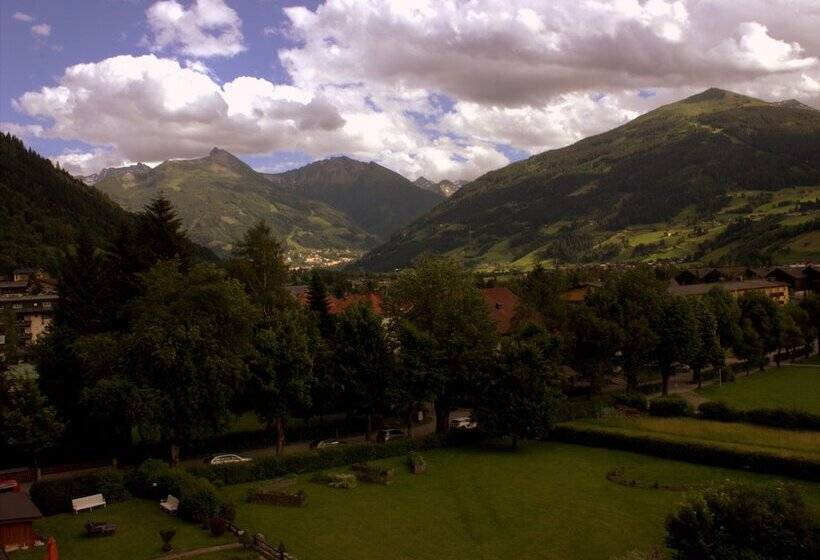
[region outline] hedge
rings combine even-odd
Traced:
[[[691,410],[687,401],[681,397],[677,396],[670,396],[666,397],[659,397],[650,401],[649,406],[649,411],[650,415],[660,417],[672,417],[687,416],[691,414]]]
[[[35,482],[30,489],[31,498],[44,515],[51,515],[73,511],[71,501],[77,498],[102,493],[107,503],[113,503],[127,499],[130,495],[124,482],[123,472],[110,468],[87,474],[51,480],[43,480]]]
[[[760,409],[742,410],[734,409],[719,401],[702,403],[698,408],[699,418],[724,422],[742,422],[788,430],[799,430],[820,431],[820,415],[812,414],[804,411],[778,408],[774,409]]]
[[[207,465],[190,468],[191,473],[208,479],[217,484],[230,485],[264,480],[283,476],[287,474],[296,474],[324,470],[342,466],[405,455],[411,452],[440,447],[448,443],[454,443],[466,440],[479,439],[483,436],[472,431],[460,431],[447,436],[433,435],[417,440],[402,440],[380,444],[369,443],[338,446],[313,451],[280,456],[262,457],[249,462],[220,465]]]
[[[181,518],[196,522],[204,522],[218,512],[219,504],[216,489],[210,480],[197,476],[185,470],[171,467],[163,461],[150,458],[137,468],[130,471],[126,479],[129,488],[134,495],[145,499],[160,500],[171,494],[178,498],[180,502],[178,513]]]
[[[613,400],[614,404],[636,409],[645,411],[647,408],[648,400],[645,394],[637,392],[627,392],[625,393],[620,393],[613,395]]]
[[[588,446],[615,449],[668,459],[720,467],[743,469],[767,474],[784,476],[820,482],[820,463],[808,458],[781,456],[757,451],[733,449],[703,442],[686,442],[673,440],[657,436],[628,434],[610,430],[590,429],[564,425],[557,427],[551,435],[552,439],[563,442]]]

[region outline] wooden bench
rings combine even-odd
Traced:
[[[95,507],[106,507],[106,502],[102,494],[96,494],[89,496],[83,497],[72,500],[72,507],[75,514],[86,509],[91,510]]]
[[[168,513],[175,514],[179,506],[179,499],[170,494],[165,499],[160,501],[160,507]]]

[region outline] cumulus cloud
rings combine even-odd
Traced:
[[[30,22],[34,21],[34,17],[28,14],[21,12],[15,12],[12,16],[13,19],[18,21],[25,22]]]
[[[51,35],[51,25],[44,23],[32,25],[31,30],[32,35],[38,38],[43,38],[47,37]]]
[[[23,138],[42,137],[44,128],[40,125],[34,124],[22,124],[10,122],[0,122],[0,131],[14,135]]]
[[[86,176],[108,167],[118,167],[131,164],[133,163],[125,160],[115,152],[108,149],[101,148],[97,148],[90,151],[74,150],[67,150],[56,156],[51,157],[52,162],[59,165],[61,168],[75,176]]]
[[[156,55],[117,57],[67,68],[57,84],[21,95],[14,104],[23,113],[43,120],[41,135],[82,140],[130,161],[201,156],[215,143],[239,154],[266,154],[280,149],[318,157],[341,153],[381,163],[411,177],[468,179],[509,162],[506,153],[533,153],[561,146],[621,124],[646,111],[716,85],[766,99],[794,98],[820,107],[820,4],[815,0],[515,0],[326,0],[315,8],[285,7],[287,25],[261,31],[280,35],[291,43],[276,53],[289,76],[287,85],[254,76],[221,76],[230,80],[222,84],[200,59],[233,56],[244,49],[240,16],[222,0],[162,0],[149,6],[147,45],[154,51],[180,56],[182,63]]]
[[[244,41],[241,30],[242,22],[237,13],[222,0],[195,0],[187,9],[175,0],[161,0],[151,5],[146,13],[150,36],[145,39],[153,51],[160,51],[174,49],[184,55],[198,58],[219,57],[231,57],[245,50]]]

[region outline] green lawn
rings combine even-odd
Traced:
[[[141,560],[153,558],[160,555],[162,542],[158,534],[160,530],[172,527],[178,531],[172,543],[176,551],[233,542],[227,535],[217,539],[196,525],[180,520],[161,511],[157,502],[135,499],[110,505],[103,509],[77,514],[63,514],[46,518],[35,524],[35,528],[45,536],[53,536],[57,539],[61,560]],[[119,525],[116,534],[110,537],[89,538],[85,536],[84,524],[90,520],[105,521]],[[43,547],[31,550],[11,553],[10,560],[43,560]],[[202,560],[225,560],[239,556],[237,550],[234,555],[216,556],[204,556]]]
[[[779,368],[770,368],[763,372],[754,371],[748,376],[740,374],[733,383],[725,383],[720,387],[714,385],[698,390],[700,394],[711,400],[718,400],[738,409],[773,408],[786,408],[803,410],[820,415],[820,364],[817,368],[795,365],[786,365]],[[814,362],[802,362],[806,364]]]
[[[662,436],[666,438],[683,441],[697,441],[721,444],[726,447],[749,449],[774,454],[807,457],[820,463],[820,435],[816,432],[782,430],[742,423],[730,423],[701,420],[690,418],[660,418],[647,416],[632,418],[612,416],[593,420],[578,420],[567,424],[586,428],[592,426],[629,434]]]
[[[684,496],[679,492],[630,488],[607,481],[605,473],[617,467],[627,468],[628,476],[670,484],[708,483],[734,479],[769,481],[774,478],[742,472],[663,460],[629,453],[555,443],[528,443],[518,451],[459,448],[441,449],[424,453],[429,465],[428,475],[410,476],[401,458],[382,462],[397,467],[397,480],[390,486],[362,485],[352,490],[337,490],[309,482],[309,474],[296,478],[296,486],[308,492],[308,504],[303,509],[244,503],[249,485],[224,487],[221,494],[239,503],[237,523],[245,529],[264,534],[271,543],[282,540],[297,557],[312,560],[336,560],[344,558],[436,560],[444,558],[494,559],[499,558],[535,558],[553,560],[604,560],[631,550],[663,544],[663,519]],[[820,486],[797,482],[812,507],[820,511]]]

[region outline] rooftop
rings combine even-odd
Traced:
[[[716,288],[721,288],[729,292],[782,287],[786,289],[787,283],[753,279],[753,280],[736,281],[683,285],[670,285],[669,292],[679,295],[703,295]]]
[[[42,518],[42,514],[35,504],[31,500],[27,494],[18,492],[0,493],[0,524],[14,523],[24,521],[32,521]]]

